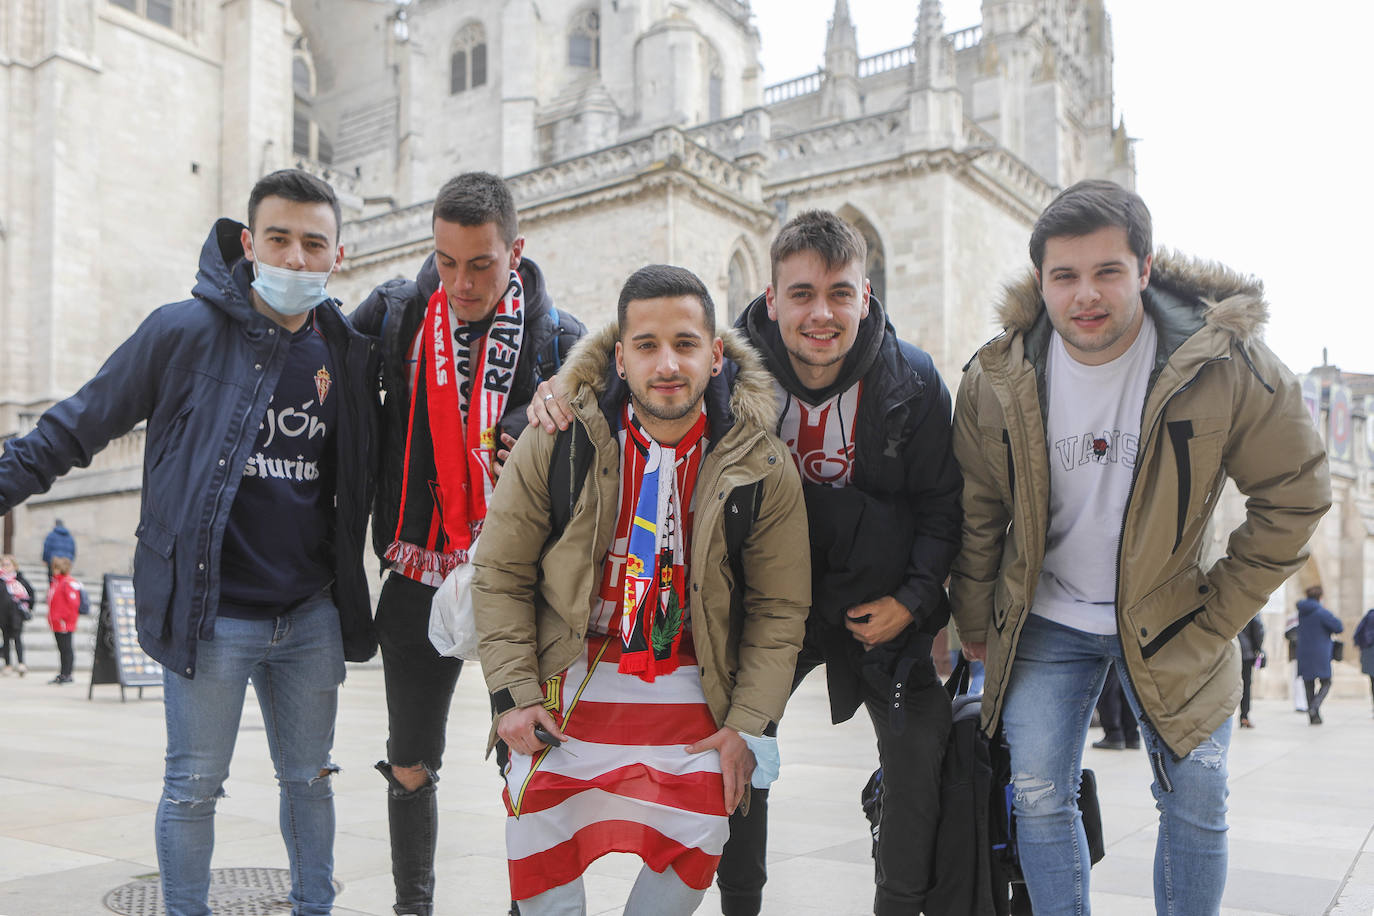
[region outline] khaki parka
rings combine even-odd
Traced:
[[[1303,404],[1298,381],[1259,338],[1267,312],[1259,282],[1215,265],[1161,251],[1142,299],[1158,331],[1158,348],[1144,403],[1138,455],[1124,518],[1103,520],[1120,528],[1116,614],[1128,676],[1151,725],[1174,754],[1187,755],[1230,716],[1241,693],[1236,635],[1307,556],[1305,546],[1331,500],[1325,448]],[[1050,481],[1045,425],[1045,365],[1051,326],[1033,273],[1007,289],[999,314],[1006,331],[982,347],[966,367],[954,413],[954,450],[965,479],[963,543],[951,573],[950,598],[962,640],[988,644],[982,725],[990,736],[997,727],[1021,632],[1034,600],[1045,553]],[[1247,498],[1245,521],[1231,532],[1225,555],[1205,570],[1200,567],[1205,532],[1228,475]]]
[[[707,387],[708,433],[712,438],[695,487],[689,573],[690,623],[705,695],[715,722],[755,736],[780,719],[789,694],[810,601],[808,529],[799,475],[783,444],[770,432],[777,420],[771,379],[754,350],[732,331],[724,333],[727,369]],[[555,438],[538,426],[522,433],[505,466],[490,506],[475,561],[472,595],[484,675],[497,713],[543,702],[543,683],[569,665],[584,648],[589,617],[597,597],[603,558],[612,543],[618,507],[620,453],[600,402],[612,377],[615,325],[580,341],[559,374],[567,383],[575,416],[587,431],[595,451],[581,493],[561,536],[551,540],[549,469]],[[723,507],[732,488],[762,480],[761,502],[740,555],[745,583],[734,583],[726,547]]]

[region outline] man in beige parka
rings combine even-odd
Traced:
[[[609,851],[636,852],[646,862],[625,909],[626,914],[687,914],[697,907],[714,874],[734,810],[752,779],[762,787],[777,770],[774,730],[787,700],[810,601],[808,530],[799,477],[784,445],[770,432],[777,418],[770,377],[749,345],[731,334],[716,336],[712,299],[698,278],[682,268],[651,264],[632,275],[621,292],[617,323],[579,344],[563,367],[575,420],[558,438],[537,427],[522,435],[504,468],[474,562],[473,599],[482,665],[498,718],[496,732],[512,753],[505,767],[508,853],[512,890],[523,916],[576,912],[585,905],[580,875],[590,862]]]
[[[991,736],[1001,723],[1009,747],[1020,860],[1036,916],[1089,913],[1088,851],[1075,800],[1089,720],[1109,665],[1117,664],[1130,705],[1141,721],[1160,819],[1153,877],[1158,913],[1217,914],[1226,876],[1226,754],[1240,683],[1236,634],[1305,558],[1305,545],[1331,500],[1327,460],[1292,374],[1260,339],[1266,312],[1259,283],[1220,266],[1151,251],[1150,213],[1138,195],[1107,181],[1086,181],[1061,192],[1038,219],[1029,243],[1034,272],[1009,289],[999,312],[1006,331],[981,348],[968,365],[955,405],[954,450],[965,480],[963,543],[951,573],[950,599],[967,655],[987,661],[982,725]],[[1230,534],[1226,555],[1207,569],[1200,567],[1204,533],[1228,475],[1247,497],[1247,520]]]

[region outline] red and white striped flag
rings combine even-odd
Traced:
[[[696,889],[708,889],[730,830],[717,751],[688,755],[684,749],[718,730],[705,699],[689,634],[679,647],[680,667],[650,683],[617,670],[621,648],[618,637],[589,635],[585,655],[546,684],[546,705],[569,740],[560,748],[548,748],[532,757],[513,753],[506,772],[507,842],[512,899],[526,899],[579,878],[591,862],[610,852],[636,853],[656,872],[672,866],[685,884]]]

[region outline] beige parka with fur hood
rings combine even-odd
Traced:
[[[689,572],[689,618],[705,696],[716,723],[756,736],[782,717],[810,604],[808,528],[799,475],[784,445],[770,431],[777,421],[772,379],[749,344],[728,330],[724,337],[727,370],[711,380],[706,397],[711,447],[702,461],[695,490]],[[600,585],[602,560],[613,541],[620,485],[620,449],[599,403],[613,377],[613,351],[619,333],[613,325],[578,342],[561,371],[577,421],[587,429],[594,452],[580,496],[560,537],[552,540],[549,470],[555,439],[540,426],[523,432],[506,463],[492,499],[474,563],[473,604],[480,640],[480,661],[497,713],[543,702],[543,683],[567,667],[584,647],[590,613]],[[737,596],[726,551],[723,512],[731,489],[761,480],[761,502],[742,549],[743,592]]]
[[[1142,299],[1159,333],[1157,355],[1146,393],[1135,474],[1120,530],[1116,614],[1128,675],[1149,722],[1174,755],[1187,755],[1231,715],[1241,692],[1236,635],[1306,557],[1305,545],[1331,501],[1326,451],[1303,404],[1297,379],[1259,339],[1267,313],[1260,283],[1216,265],[1161,251]],[[990,736],[997,726],[1023,626],[1032,607],[1045,553],[1050,482],[1045,423],[1045,365],[1051,327],[1034,273],[1007,289],[999,314],[1006,332],[983,346],[967,366],[954,409],[954,451],[965,478],[963,544],[951,572],[950,599],[962,640],[988,644],[982,724]],[[1200,567],[1204,533],[1228,475],[1248,498],[1246,520],[1230,534],[1226,555],[1206,570]]]

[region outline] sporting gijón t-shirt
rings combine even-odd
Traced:
[[[261,618],[277,616],[323,589],[333,578],[332,545],[335,480],[335,431],[340,395],[335,388],[335,366],[313,316],[291,337],[287,360],[259,430],[230,513],[222,547],[220,614],[228,617]]]

